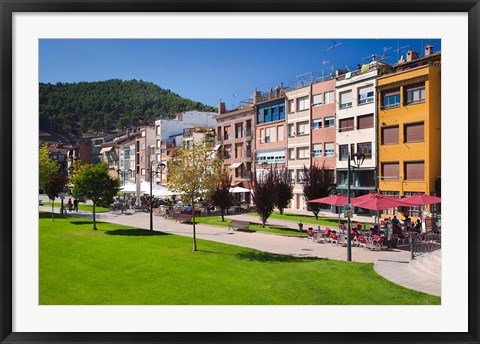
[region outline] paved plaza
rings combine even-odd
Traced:
[[[327,243],[321,243],[313,242],[305,237],[277,235],[263,232],[230,231],[225,227],[202,224],[196,224],[196,230],[197,238],[233,245],[245,247],[267,252],[302,257],[315,257],[336,260],[346,260],[346,247],[338,246]],[[364,248],[352,247],[352,258],[353,262],[373,263],[377,273],[397,284],[434,295],[440,295],[441,290],[440,285],[441,276],[435,281],[423,277],[422,274],[411,272],[409,263],[410,251],[405,251],[398,249],[393,249],[386,251],[372,251]],[[149,229],[149,213],[139,212],[130,215],[122,214],[118,215],[111,212],[97,213],[97,220],[146,229]],[[192,225],[175,222],[171,219],[166,219],[160,216],[154,216],[154,230],[166,233],[192,237]],[[273,219],[269,219],[267,225],[279,225],[292,228],[297,228],[296,222]],[[255,222],[259,221],[257,217],[245,214],[229,214],[228,218]],[[71,215],[91,218],[92,214],[84,211],[80,211]],[[40,206],[40,210],[51,211],[51,206]],[[305,225],[304,229],[310,225]]]

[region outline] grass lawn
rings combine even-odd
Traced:
[[[283,212],[285,213],[282,216],[278,211],[274,211],[269,218],[285,220],[295,222],[301,222],[307,224],[312,224],[317,225],[338,227],[338,216],[333,218],[320,218],[317,221],[313,215],[303,215]],[[255,212],[249,212],[248,215],[259,216],[259,214]],[[342,214],[341,217],[340,222],[346,224],[346,220],[342,218],[343,216]],[[353,221],[351,222],[355,223],[358,221]]]
[[[266,232],[284,235],[288,235],[299,236],[298,230],[293,229],[280,226],[268,225],[267,223],[267,227],[263,228],[260,221],[256,223],[252,222],[249,226],[249,230],[256,231]],[[199,223],[212,225],[223,226],[227,227],[232,220],[232,219],[228,218],[227,215],[224,222],[221,221],[221,216],[200,216],[195,218],[195,222]],[[300,235],[306,237],[307,235],[305,229]]]
[[[79,203],[78,208],[80,210],[86,211],[93,212],[93,205],[91,204],[85,204]],[[109,211],[109,209],[104,207],[96,206],[96,213],[107,212]],[[60,208],[61,207],[61,203],[59,202],[54,202],[54,207]],[[51,202],[47,201],[49,202],[43,202],[43,205],[52,207],[51,206]],[[66,202],[64,202],[64,206],[66,209],[67,205]]]
[[[40,305],[114,305],[118,304],[201,305],[255,305],[294,304],[298,305],[317,304],[440,304],[440,298],[400,287],[382,278],[373,271],[373,264],[353,263],[312,258],[301,258],[267,253],[240,247],[202,240],[198,240],[199,251],[193,253],[191,238],[138,229],[115,224],[98,222],[98,231],[93,231],[91,221],[82,218],[58,217],[52,222],[50,213],[39,213],[40,262]]]

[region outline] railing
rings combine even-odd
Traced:
[[[415,237],[411,238],[410,243],[411,257],[412,261],[417,256],[419,256],[425,253],[434,251],[441,248],[441,229],[440,227],[421,234]]]

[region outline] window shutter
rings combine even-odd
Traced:
[[[424,163],[423,161],[421,162],[406,162],[405,165],[405,179],[408,180],[424,180]]]
[[[408,142],[423,142],[424,140],[424,124],[423,122],[421,123],[409,124],[405,125],[405,141]]]
[[[358,119],[358,129],[374,128],[374,118],[373,114],[368,114],[370,115],[359,116]]]
[[[339,120],[339,131],[341,132],[354,130],[354,119],[353,117],[351,118],[343,119]]]
[[[352,93],[350,90],[349,92],[341,93],[340,96],[340,102],[341,104],[350,103],[352,102]]]
[[[313,99],[312,104],[315,105],[322,104],[322,94],[316,94],[318,95],[313,95]]]
[[[382,128],[382,144],[386,145],[391,144],[398,144],[399,142],[399,129],[398,125],[393,127],[386,127]]]
[[[382,166],[382,177],[386,179],[399,179],[399,164],[400,163],[397,162],[393,163],[383,163]]]

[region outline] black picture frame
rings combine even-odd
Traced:
[[[393,1],[377,0],[355,1],[312,0],[286,1],[250,0],[246,1],[236,0],[228,2],[213,0],[192,1],[170,0],[149,0],[137,1],[107,0],[99,1],[79,0],[74,2],[53,0],[24,1],[20,0],[0,0],[1,35],[0,46],[0,102],[1,106],[0,125],[2,166],[0,170],[0,315],[0,343],[84,343],[185,343],[206,342],[265,343],[290,342],[294,343],[319,342],[349,343],[361,342],[430,343],[479,343],[479,337],[479,238],[475,215],[469,217],[469,223],[461,224],[469,227],[468,255],[469,259],[468,302],[468,332],[462,333],[348,333],[221,333],[131,333],[28,333],[12,332],[12,237],[13,233],[12,208],[12,178],[12,82],[12,17],[15,12],[219,12],[271,12],[291,12],[293,8],[306,12],[468,12],[468,100],[468,125],[469,187],[468,214],[479,214],[478,197],[480,193],[477,177],[479,160],[478,139],[480,131],[478,116],[479,82],[480,78],[479,67],[479,22],[480,6],[478,0],[455,1],[451,0]],[[467,171],[458,171],[461,175]]]

